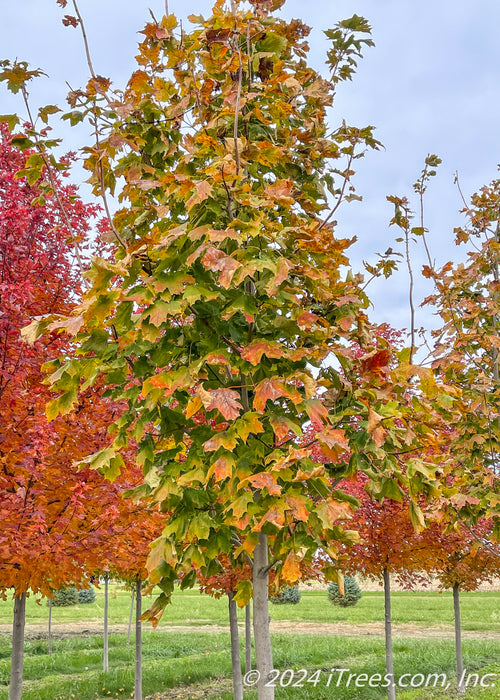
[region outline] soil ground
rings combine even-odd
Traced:
[[[275,633],[314,634],[345,636],[384,636],[384,623],[368,623],[361,625],[355,625],[343,623],[334,623],[278,621],[272,621],[270,630]],[[428,638],[454,638],[454,628],[450,625],[436,625],[431,627],[420,625],[402,623],[393,625],[393,635],[397,637]],[[102,634],[102,624],[78,622],[69,624],[53,624],[53,638],[66,638],[77,635],[96,636]],[[168,627],[162,626],[161,630],[181,633],[192,632],[229,632],[229,627],[217,625],[191,625],[187,626],[173,625]],[[40,624],[27,624],[25,632],[26,639],[34,640],[47,638],[47,626]],[[489,639],[500,640],[500,631],[476,631],[464,630],[462,634],[465,639]],[[110,625],[109,634],[126,633],[127,625]],[[10,635],[12,631],[11,625],[0,624],[0,634]]]

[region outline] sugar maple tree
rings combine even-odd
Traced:
[[[321,547],[331,555],[322,568],[326,578],[337,577],[335,541],[354,542],[358,536],[341,525],[351,514],[350,496],[332,488],[330,479],[364,471],[381,497],[396,488],[398,479],[416,492],[433,488],[434,474],[415,459],[412,470],[402,470],[399,452],[437,441],[436,429],[427,420],[433,409],[423,392],[413,403],[405,398],[409,379],[424,377],[433,399],[439,392],[430,372],[411,367],[407,353],[397,357],[389,343],[373,337],[365,313],[368,303],[358,277],[346,272],[348,241],[335,234],[333,216],[343,201],[355,197],[352,183],[353,165],[368,148],[378,148],[371,129],[341,125],[329,130],[325,119],[339,82],[351,77],[363,47],[371,44],[368,22],[356,15],[329,31],[328,80],[306,65],[308,27],[298,20],[287,23],[268,13],[284,3],[255,0],[252,12],[233,2],[230,12],[217,0],[210,19],[192,15],[193,31],[181,31],[173,14],[146,26],[136,69],[123,95],[111,93],[108,81],[94,74],[85,90],[71,92],[71,119],[113,120],[113,128],[88,150],[85,164],[96,194],[113,191],[118,176],[125,180],[120,200],[126,205],[113,216],[114,258],[95,258],[88,276],[91,286],[69,322],[53,315],[33,323],[29,331],[35,338],[53,323],[78,329],[76,359],[61,362],[51,378],[54,389],[62,393],[49,407],[50,415],[64,414],[76,399],[82,383],[105,382],[108,397],[128,403],[117,423],[114,443],[85,462],[92,467],[116,472],[121,463],[120,452],[131,438],[139,442],[138,460],[145,470],[147,494],[169,514],[168,524],[154,544],[150,559],[150,580],[164,591],[147,615],[155,622],[171,595],[178,577],[186,587],[195,583],[198,569],[205,577],[220,573],[217,555],[253,559],[252,581],[239,580],[235,599],[243,606],[252,596],[260,698],[273,697],[273,689],[264,685],[272,664],[268,618],[268,573],[274,566],[277,583],[295,583]],[[303,426],[312,421],[318,428],[309,444],[302,439]],[[20,84],[30,76],[4,68]],[[329,460],[326,464],[314,458],[317,444]],[[354,340],[363,349],[360,358],[348,348]],[[417,504],[413,516],[422,519]]]

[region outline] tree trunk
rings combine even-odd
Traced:
[[[454,618],[455,628],[455,644],[456,656],[457,678],[457,693],[459,697],[464,697],[466,690],[464,683],[464,672],[462,646],[461,625],[460,597],[459,592],[460,585],[456,582],[453,587]]]
[[[235,591],[231,591],[228,596],[230,631],[231,643],[232,670],[233,684],[233,696],[234,700],[243,700],[243,684],[239,643],[239,636],[237,612],[237,606],[234,600]]]
[[[251,625],[251,607],[248,603],[245,608],[245,675],[252,669],[252,648]]]
[[[135,632],[136,636],[135,645],[135,689],[134,700],[142,700],[142,624],[141,620],[142,610],[142,580],[137,576],[136,589],[136,609]]]
[[[130,639],[132,622],[133,616],[134,606],[135,592],[135,588],[132,589],[131,599],[131,603],[130,608],[128,625],[127,634],[127,638],[126,645],[129,646],[130,644]]]
[[[52,602],[52,598],[49,597],[48,600],[49,609],[48,624],[48,651],[49,655],[52,655],[52,609],[53,607]]]
[[[25,612],[26,606],[26,593],[22,593],[20,597],[15,597],[14,602],[13,637],[12,638],[12,657],[11,676],[9,690],[9,700],[21,700],[22,692],[24,649]]]
[[[273,668],[273,664],[269,622],[269,600],[268,543],[266,535],[259,533],[259,542],[254,551],[253,578],[253,622],[257,669],[260,675],[258,685],[258,700],[274,700],[274,687],[266,687],[266,683],[270,680],[270,674]]]
[[[108,621],[109,592],[109,576],[107,573],[104,578],[105,584],[104,591],[105,595],[104,600],[104,638],[103,661],[103,671],[106,673],[109,669],[109,664],[108,660],[109,654]]]
[[[385,567],[383,572],[384,588],[385,610],[385,640],[386,662],[386,672],[389,677],[391,682],[388,688],[388,700],[395,700],[396,697],[394,679],[393,651],[392,642],[392,629],[391,606],[390,572]]]

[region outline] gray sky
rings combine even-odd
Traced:
[[[337,213],[339,236],[358,236],[358,242],[351,252],[354,269],[359,268],[362,259],[375,260],[375,253],[385,251],[398,232],[387,227],[393,208],[385,199],[387,194],[410,195],[427,153],[435,152],[444,160],[426,198],[426,222],[432,254],[439,263],[459,257],[453,241],[453,228],[460,224],[461,199],[453,182],[455,170],[459,172],[463,191],[467,196],[497,176],[497,165],[500,161],[498,130],[500,67],[500,2],[494,0],[314,0],[308,3],[289,0],[280,13],[287,18],[299,17],[312,26],[310,62],[321,70],[328,45],[321,31],[354,13],[365,16],[372,25],[376,48],[368,49],[353,82],[340,86],[332,125],[344,119],[355,126],[375,125],[377,137],[386,148],[360,162],[356,184],[365,201],[348,205]],[[61,15],[71,12],[70,4],[63,12],[53,0],[18,0],[3,7],[0,28],[0,58],[21,58],[51,75],[32,87],[32,106],[64,102],[67,80],[74,88],[86,83],[87,71],[79,31],[61,26]],[[117,87],[123,86],[134,67],[135,49],[144,23],[150,19],[148,8],[161,17],[164,0],[80,0],[97,73],[111,77]],[[375,304],[375,318],[401,328],[409,324],[406,274],[403,265],[401,274],[372,286],[369,293]],[[191,13],[210,15],[211,0],[169,0],[170,10],[181,17]],[[0,113],[22,111],[22,105],[0,85]],[[79,146],[79,135],[66,130],[68,148]],[[420,311],[417,325],[433,323],[427,312]],[[431,289],[420,281],[416,292],[419,299]],[[417,250],[413,258],[416,269],[425,260]]]

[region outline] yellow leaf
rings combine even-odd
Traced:
[[[200,396],[195,396],[189,400],[186,409],[185,415],[186,419],[190,419],[194,415],[200,410],[203,404]]]

